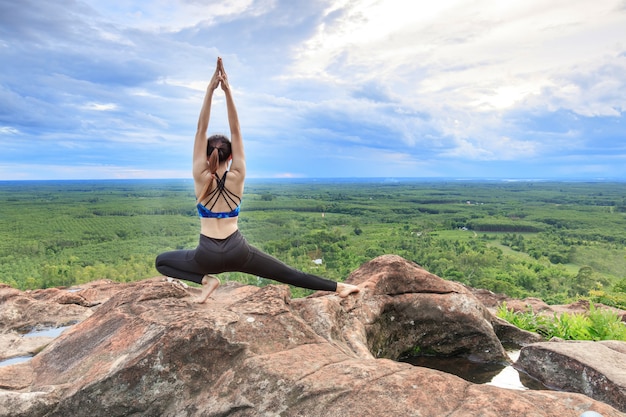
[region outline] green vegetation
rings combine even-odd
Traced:
[[[396,254],[415,262],[439,276],[514,297],[536,296],[550,303],[566,303],[581,297],[626,309],[626,183],[499,182],[385,181],[365,180],[250,180],[247,185],[239,228],[251,243],[297,268],[340,281],[365,262],[383,254]],[[139,181],[74,181],[0,182],[0,281],[21,289],[67,286],[102,278],[126,282],[158,275],[153,265],[155,256],[162,251],[196,247],[199,225],[195,211],[192,182],[188,180],[143,180]],[[264,286],[268,281],[232,272],[222,278]],[[294,289],[294,296],[306,295],[308,291]]]
[[[588,314],[571,313],[564,313],[560,315],[554,314],[552,318],[536,314],[531,310],[524,312],[517,312],[507,308],[506,303],[502,303],[497,312],[497,316],[522,329],[542,334],[547,339],[556,337],[567,340],[619,340],[626,341],[626,327],[617,314],[605,309],[597,309],[591,303]]]

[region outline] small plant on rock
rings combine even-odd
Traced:
[[[566,340],[617,340],[626,341],[626,323],[622,322],[617,313],[606,309],[598,309],[591,303],[588,314],[574,313],[564,313],[560,315],[554,314],[552,318],[535,314],[531,309],[525,312],[519,312],[508,308],[504,301],[498,308],[497,316],[521,329],[541,334],[547,339],[557,337]]]

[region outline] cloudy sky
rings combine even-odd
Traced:
[[[191,147],[204,91],[218,56],[222,56],[234,91],[245,138],[249,177],[438,177],[469,178],[626,178],[626,0],[141,0],[0,0],[0,179],[190,178]],[[228,133],[223,94],[217,92],[209,132]]]

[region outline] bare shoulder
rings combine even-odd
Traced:
[[[245,181],[245,174],[238,170],[234,170],[231,168],[227,177],[227,187],[233,192],[239,195],[243,194],[244,185]]]
[[[232,176],[237,178],[241,181],[243,182],[245,178],[246,172],[246,168],[245,159],[241,158],[237,158],[239,159],[233,159],[229,170],[232,174]]]
[[[227,177],[229,182],[237,186],[243,184],[245,180],[245,173],[240,172],[242,171],[230,169]]]
[[[192,168],[192,174],[195,181],[204,181],[208,180],[211,176],[206,159],[194,158]]]
[[[194,189],[196,197],[198,197],[203,194],[208,185],[213,179],[209,171],[207,170],[195,172],[195,169],[193,175],[194,185]]]

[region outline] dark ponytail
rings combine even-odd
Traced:
[[[208,162],[208,166],[211,173],[214,178],[216,176],[215,175],[219,166],[219,152],[217,148],[212,148],[212,150],[209,150],[209,146],[207,150]]]
[[[213,188],[213,185],[217,170],[222,162],[226,161],[230,157],[232,152],[230,140],[226,136],[217,134],[209,137],[207,141],[207,152],[208,166],[212,179],[207,183],[198,199],[199,202],[205,199],[209,195]]]

